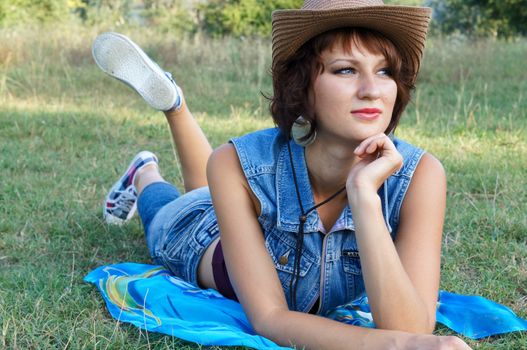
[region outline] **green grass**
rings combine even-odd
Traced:
[[[21,349],[60,348],[133,349],[200,348],[171,337],[144,332],[111,319],[96,288],[81,281],[84,276],[97,266],[125,261],[150,262],[138,220],[123,228],[106,226],[101,219],[101,204],[105,193],[137,150],[148,149],[158,153],[164,176],[181,186],[181,178],[165,121],[160,113],[150,110],[130,89],[100,73],[90,58],[90,43],[100,29],[75,28],[1,30],[0,33],[0,258],[0,348]],[[444,234],[441,288],[452,292],[481,295],[511,307],[520,316],[527,318],[527,74],[523,66],[527,51],[527,40],[512,43],[485,41],[475,43],[458,41],[430,40],[417,90],[398,130],[398,135],[428,150],[442,160],[448,175],[448,208]],[[188,102],[215,147],[231,137],[272,125],[265,100],[259,92],[271,93],[271,85],[267,70],[270,60],[269,42],[227,39],[211,41],[201,37],[174,38],[143,29],[126,31],[167,69],[173,72],[186,92]],[[527,334],[515,333],[468,344],[477,349],[527,349]],[[453,334],[445,328],[438,327],[437,334]]]

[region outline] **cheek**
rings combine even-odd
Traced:
[[[313,93],[314,97],[313,102],[317,104],[319,104],[326,100],[328,97],[328,88],[327,84],[324,79],[318,78],[320,79],[317,79],[313,87]]]
[[[315,98],[313,101],[314,105],[316,111],[320,111],[324,110],[329,111],[333,111],[342,105],[343,95],[346,95],[345,91],[345,87],[340,86],[330,79],[320,79],[314,84],[314,88],[313,90]]]
[[[384,96],[385,103],[392,111],[397,97],[397,86],[395,82],[396,81],[389,81],[391,82],[387,83],[383,90],[384,90],[383,96]]]

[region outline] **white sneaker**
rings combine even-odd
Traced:
[[[100,69],[109,75],[125,83],[131,87],[142,96],[145,101],[153,108],[163,111],[180,108],[182,102],[181,91],[169,73],[165,72],[153,61],[144,53],[142,49],[127,37],[121,34],[109,32],[98,35],[92,46],[92,54],[96,63]]]
[[[139,169],[149,164],[157,164],[158,162],[157,157],[152,153],[148,151],[142,151],[135,156],[122,176],[112,187],[106,197],[103,209],[103,217],[108,224],[112,224],[121,225],[127,222],[132,218],[136,211],[137,203],[137,192],[134,183],[135,175]]]

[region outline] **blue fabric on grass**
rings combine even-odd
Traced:
[[[99,267],[88,274],[84,280],[98,287],[112,316],[121,322],[126,322],[148,331],[162,333],[205,345],[230,346],[244,346],[260,349],[286,349],[261,336],[257,335],[251,326],[240,304],[224,297],[214,290],[203,290],[172,275],[168,270],[161,266],[130,263],[112,265]],[[508,308],[481,297],[461,295],[440,291],[437,312],[437,321],[457,332],[473,339],[478,339],[502,333],[527,330],[527,321],[518,317]],[[367,297],[364,296],[348,304],[340,306],[328,312],[327,317],[346,323],[371,328],[375,327],[372,319]]]
[[[495,335],[517,331],[527,331],[527,321],[516,316],[509,308],[479,296],[472,296],[460,295],[440,290],[439,299],[436,315],[437,322],[441,323],[458,333],[462,334],[473,339],[479,339]]]
[[[117,321],[130,323],[140,328],[153,332],[162,333],[204,345],[233,346],[246,346],[258,349],[286,349],[255,333],[239,303],[225,298],[213,289],[203,290],[174,276],[162,266],[147,265],[132,263],[124,263],[99,267],[88,274],[83,280],[95,284],[99,289],[106,303],[109,312]]]

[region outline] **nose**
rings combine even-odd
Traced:
[[[359,89],[358,94],[359,99],[369,99],[373,100],[377,99],[381,97],[381,89],[379,83],[376,79],[376,76],[373,74],[366,74],[361,76]]]

